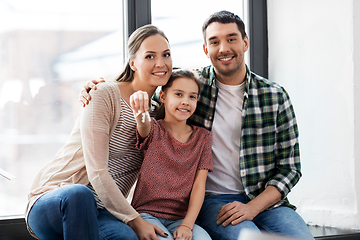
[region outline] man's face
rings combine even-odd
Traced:
[[[228,23],[224,24],[217,22],[213,22],[207,27],[206,32],[206,42],[203,46],[205,54],[209,57],[215,69],[215,73],[220,76],[217,76],[219,81],[221,81],[221,77],[226,77],[235,76],[242,71],[246,71],[245,69],[244,54],[248,49],[249,45],[249,41],[247,35],[243,40],[241,33],[238,29],[236,23]]]

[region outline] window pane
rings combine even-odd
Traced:
[[[164,31],[169,40],[171,48],[173,60],[173,66],[178,67],[192,69],[200,68],[209,65],[210,62],[204,53],[202,45],[203,45],[202,28],[203,22],[214,12],[222,10],[228,10],[238,15],[244,20],[243,8],[243,1],[239,0],[217,1],[219,0],[185,0],[179,1],[169,7],[170,1],[164,0],[151,0],[152,16],[152,23]]]
[[[41,167],[51,160],[55,154],[66,141],[79,114],[80,106],[78,102],[78,94],[85,81],[101,76],[108,78],[113,78],[121,71],[123,64],[123,36],[122,1],[116,0],[89,1],[85,0],[2,0],[0,4],[0,58],[0,168],[16,176],[15,180],[8,180],[0,175],[0,216],[24,214],[27,201],[27,194],[34,179]]]

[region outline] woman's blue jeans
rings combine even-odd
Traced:
[[[84,185],[76,184],[64,186],[45,194],[36,201],[31,210],[28,217],[28,222],[30,227],[37,237],[43,240],[76,240],[80,239],[93,240],[107,239],[110,240],[136,240],[138,239],[134,231],[126,224],[116,218],[105,209],[97,209],[96,202],[91,190]]]
[[[314,239],[306,224],[299,214],[298,214],[292,209],[288,207],[280,207],[267,211],[262,212],[251,221],[244,221],[236,225],[229,225],[225,227],[216,224],[216,218],[222,206],[230,202],[236,201],[246,204],[249,200],[245,194],[236,195],[228,194],[222,195],[213,195],[205,197],[204,203],[196,222],[207,231],[213,240],[237,240],[241,230],[244,229],[251,229],[257,231],[264,231],[269,233],[282,235],[300,239]]]

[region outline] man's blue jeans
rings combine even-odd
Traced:
[[[63,240],[73,240],[77,239],[96,240],[105,239],[110,240],[136,240],[138,239],[134,231],[126,224],[116,218],[105,209],[97,209],[95,199],[90,189],[85,186],[78,184],[64,186],[45,194],[36,201],[31,210],[28,217],[28,223],[33,232],[42,240]]]
[[[288,207],[279,207],[272,210],[262,212],[251,221],[245,221],[235,225],[229,225],[225,227],[216,224],[216,218],[222,206],[230,202],[237,201],[243,203],[247,203],[249,200],[244,193],[240,195],[225,194],[223,195],[213,195],[205,197],[204,203],[196,222],[207,231],[213,240],[237,240],[241,230],[244,229],[251,229],[257,231],[263,231],[274,234],[289,236],[300,239],[314,239],[303,219],[292,209]]]

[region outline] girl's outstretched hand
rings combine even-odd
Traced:
[[[144,113],[143,112],[149,111],[149,97],[147,93],[148,92],[142,91],[141,90],[134,93],[130,96],[130,106],[132,107],[134,115],[138,114],[138,112]]]
[[[142,138],[146,138],[150,132],[151,126],[151,119],[149,113],[149,97],[146,91],[137,91],[130,96],[130,106],[132,107],[135,120],[137,124],[137,129],[139,134]]]

